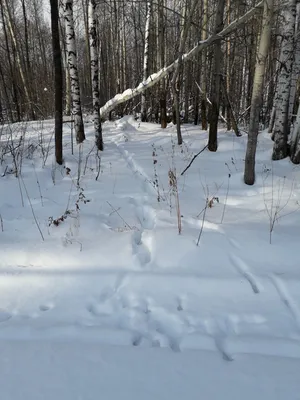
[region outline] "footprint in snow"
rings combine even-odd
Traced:
[[[54,304],[52,303],[46,303],[39,306],[40,311],[44,312],[47,311],[48,311],[54,308]]]
[[[8,312],[4,310],[0,310],[0,323],[3,322],[4,322],[12,318],[12,315]]]

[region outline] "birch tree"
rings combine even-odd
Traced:
[[[274,160],[279,160],[288,156],[288,135],[290,131],[290,122],[291,120],[289,116],[290,107],[289,107],[291,83],[292,79],[294,55],[295,24],[296,20],[296,0],[289,0],[287,8],[284,14],[284,17],[280,58],[280,70],[278,80],[276,106],[274,128],[273,139],[274,137],[274,142],[272,158]]]
[[[296,120],[294,124],[291,141],[290,148],[290,155],[291,161],[295,164],[300,164],[300,100],[299,98],[299,103]]]
[[[147,11],[145,29],[145,40],[144,53],[143,74],[143,81],[147,79],[149,58],[149,47],[150,25],[150,20],[152,12],[152,5],[151,1],[147,1]],[[143,92],[141,98],[141,121],[146,123],[147,119],[147,111],[146,96],[146,92]]]
[[[169,74],[175,70],[179,61],[177,58],[175,61],[148,77],[147,80],[141,83],[136,88],[128,88],[122,93],[118,94],[105,103],[105,104],[100,110],[100,115],[103,116],[109,113],[113,109],[119,105],[139,95],[144,91],[153,86],[165,78]],[[264,0],[261,0],[247,12],[233,21],[221,31],[211,35],[203,42],[198,43],[187,53],[182,55],[182,62],[185,62],[191,59],[200,52],[222,38],[235,31],[239,27],[249,20],[260,10]]]
[[[164,0],[158,0],[157,13],[157,66],[160,71],[165,65],[165,47],[164,41],[165,37],[164,14]],[[160,117],[160,121],[162,129],[167,127],[167,121],[166,98],[166,83],[164,78],[159,82],[158,89],[159,101]]]
[[[66,36],[66,42],[67,56],[70,73],[71,89],[72,107],[72,111],[74,115],[74,122],[76,138],[77,144],[81,143],[85,140],[84,127],[82,115],[81,102],[77,58],[75,35],[73,13],[73,0],[64,0],[64,13]]]
[[[291,124],[292,116],[294,109],[296,94],[297,88],[297,84],[299,79],[300,73],[300,2],[298,2],[296,8],[296,13],[295,34],[294,41],[295,45],[294,54],[294,58],[292,74],[290,90],[289,103],[289,110],[288,114],[289,120],[289,125]]]
[[[244,182],[249,185],[253,185],[255,181],[255,158],[259,125],[259,115],[262,104],[262,97],[264,85],[264,79],[267,59],[270,42],[272,24],[273,14],[273,0],[265,0],[263,15],[262,28],[255,70],[252,94],[250,120],[247,146],[245,162]]]
[[[91,78],[92,87],[93,109],[93,115],[95,134],[95,142],[98,150],[103,151],[103,144],[102,129],[100,115],[99,85],[99,75],[98,44],[97,25],[95,13],[96,7],[96,0],[89,0],[88,9],[89,38],[90,52]]]
[[[295,51],[295,55],[292,80],[290,94],[290,113],[292,113],[294,106],[294,98],[296,94],[297,83],[299,79],[300,69],[299,62],[300,64],[300,42],[299,38],[300,32],[300,2],[297,5],[297,17],[295,35],[296,46]],[[299,100],[299,104],[298,108],[297,115],[293,128],[290,144],[290,157],[292,162],[296,164],[300,164],[300,98]]]

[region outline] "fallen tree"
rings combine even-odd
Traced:
[[[117,95],[106,103],[99,111],[102,118],[117,106],[139,95],[152,86],[158,83],[162,79],[175,70],[179,62],[185,62],[207,47],[211,45],[217,40],[226,36],[231,33],[240,26],[245,23],[255,15],[257,11],[263,7],[264,0],[262,0],[242,16],[236,19],[220,32],[212,35],[203,41],[199,41],[197,45],[189,52],[183,55],[180,60],[178,59],[168,66],[149,76],[146,80],[142,82],[135,88],[130,88]]]

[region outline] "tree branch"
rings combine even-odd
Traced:
[[[103,117],[118,105],[123,103],[137,96],[147,89],[153,86],[174,70],[179,62],[179,58],[173,62],[173,63],[148,77],[146,81],[142,82],[134,89],[129,88],[122,93],[109,100],[100,110],[101,117]],[[228,25],[228,26],[218,33],[210,36],[205,41],[199,41],[195,47],[187,53],[182,56],[182,62],[186,62],[204,49],[212,45],[215,41],[220,39],[231,33],[241,25],[246,22],[255,15],[255,14],[262,6],[265,0],[261,0],[259,3],[241,17],[238,18]]]
[[[181,172],[181,176],[189,169],[192,163],[193,163],[197,156],[199,156],[208,146],[208,144],[194,156],[186,168]]]

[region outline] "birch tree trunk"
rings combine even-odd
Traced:
[[[290,108],[289,112],[292,113],[294,106],[294,100],[296,92],[297,84],[299,77],[300,68],[299,64],[300,60],[300,42],[299,38],[300,30],[300,2],[297,5],[297,17],[295,35],[296,46],[295,47],[295,56],[293,69],[293,73],[291,85],[290,102]],[[295,164],[300,164],[300,101],[299,103],[296,120],[295,121],[291,138],[290,145],[290,155],[291,161]]]
[[[71,93],[70,76],[68,60],[68,53],[66,47],[66,42],[65,25],[66,24],[62,23],[62,19],[60,17],[59,22],[61,45],[61,50],[63,66],[64,74],[65,88],[64,111],[65,115],[70,116],[71,114]],[[59,14],[63,16],[64,14],[64,7],[61,1],[62,0],[59,0]]]
[[[231,40],[230,36],[229,36],[226,43],[226,85],[224,82],[223,93],[224,97],[226,97],[226,114],[227,126],[227,130],[230,131],[232,126],[236,125],[234,120],[231,122],[233,112],[231,106],[231,104],[229,100],[231,82],[230,78],[231,62]],[[231,18],[230,12],[231,6],[231,0],[226,0],[227,5],[226,9],[227,17],[227,22],[229,25]]]
[[[251,103],[251,108],[249,129],[245,163],[244,182],[249,185],[253,185],[255,181],[255,158],[257,143],[257,139],[259,127],[259,115],[262,104],[262,97],[264,86],[264,79],[266,67],[266,62],[270,43],[273,13],[273,0],[265,0],[264,6],[262,28],[255,70],[252,94]]]
[[[165,37],[164,16],[164,0],[158,0],[157,21],[157,27],[158,31],[157,34],[157,66],[160,71],[165,65],[165,54],[164,41]],[[167,121],[166,98],[166,83],[164,78],[159,83],[158,91],[159,93],[159,98],[160,118],[161,128],[165,129],[167,126]]]
[[[152,5],[151,1],[147,1],[147,12],[145,28],[145,40],[144,53],[143,74],[143,81],[147,79],[149,58],[149,46],[150,26],[150,22],[152,10]],[[141,121],[146,123],[147,119],[147,111],[146,96],[146,92],[143,92],[141,98]]]
[[[292,120],[292,115],[294,110],[295,100],[297,88],[297,83],[299,79],[300,71],[300,36],[299,38],[300,30],[300,3],[297,3],[296,10],[295,36],[294,41],[295,45],[294,54],[294,60],[292,74],[290,91],[289,106],[289,110],[288,114],[289,120],[289,125],[291,124]]]
[[[274,128],[274,142],[272,158],[274,160],[279,160],[288,156],[288,135],[290,131],[289,105],[291,82],[292,78],[294,54],[295,23],[296,19],[296,0],[289,0],[288,7],[284,14],[283,33],[283,37],[281,47],[280,61],[281,67],[278,79],[277,95],[276,110]]]
[[[65,76],[65,112],[67,116],[70,116],[71,114],[71,105],[72,101],[71,96],[71,87],[70,72],[67,57],[66,57]]]
[[[78,144],[83,142],[85,140],[84,127],[82,115],[81,102],[79,80],[78,72],[77,59],[75,36],[73,14],[73,0],[65,0],[64,5],[64,14],[66,34],[66,43],[68,63],[70,72],[71,88],[72,108],[72,112],[74,115],[76,141]]]
[[[93,109],[93,114],[95,134],[95,142],[98,150],[103,151],[103,144],[102,129],[100,115],[99,83],[99,68],[98,45],[97,25],[95,13],[96,7],[96,0],[89,0],[88,9],[89,38],[90,51],[91,79],[92,87]]]
[[[55,78],[55,154],[56,162],[60,165],[62,165],[63,161],[62,138],[63,124],[63,86],[62,63],[61,50],[60,46],[59,29],[59,21],[58,0],[50,0],[51,12],[51,24],[52,38],[53,58]]]
[[[293,130],[291,141],[291,145],[290,152],[291,161],[295,164],[299,164],[300,162],[300,103],[299,103],[297,115]]]
[[[214,45],[214,63],[212,81],[212,95],[211,100],[212,102],[211,113],[209,131],[208,149],[213,152],[217,151],[218,144],[217,137],[218,122],[220,103],[220,89],[221,75],[220,77],[222,58],[221,39],[218,39]],[[223,17],[225,6],[225,0],[219,0],[217,7],[215,27],[215,34],[219,33],[223,28]]]

